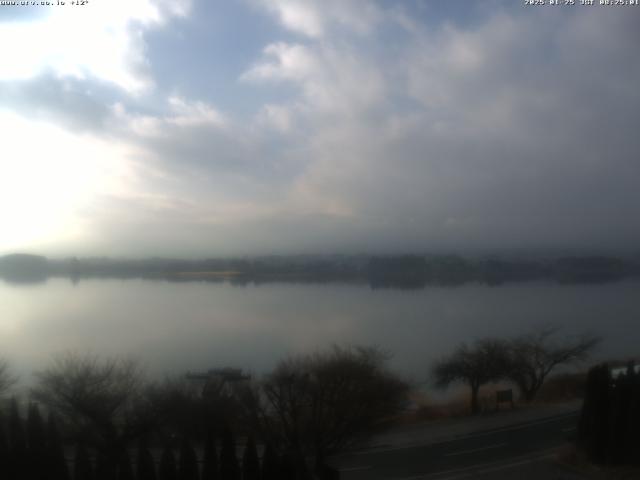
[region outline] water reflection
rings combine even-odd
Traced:
[[[65,279],[51,279],[38,285],[0,284],[0,351],[23,376],[48,363],[52,354],[66,350],[89,351],[111,355],[129,355],[141,359],[151,373],[157,375],[229,365],[240,367],[257,373],[269,370],[283,355],[322,348],[332,343],[354,343],[377,344],[395,354],[391,365],[416,380],[423,380],[432,360],[446,353],[459,341],[490,335],[516,335],[536,325],[553,323],[565,328],[566,333],[588,331],[605,335],[600,357],[636,354],[640,332],[636,322],[640,316],[639,283],[630,281],[594,286],[578,285],[564,286],[548,283],[517,283],[494,287],[477,284],[466,284],[455,288],[432,287],[422,290],[373,290],[365,285],[335,284],[249,284],[240,289],[227,283],[127,280],[84,280],[75,285]]]

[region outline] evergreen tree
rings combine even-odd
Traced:
[[[178,474],[176,464],[175,457],[171,448],[167,446],[164,450],[161,456],[159,472],[159,480],[178,480]]]
[[[211,431],[209,432],[205,441],[204,456],[202,475],[202,480],[219,480],[220,476],[219,474],[218,461],[215,439]]]
[[[137,470],[137,480],[157,480],[155,463],[150,451],[149,450],[145,439],[141,439],[138,447]]]
[[[640,465],[640,381],[640,373],[634,371],[632,377],[630,397],[631,397],[630,404],[629,419],[627,429],[627,436],[629,440],[628,454],[631,464]]]
[[[279,462],[279,474],[278,476],[279,480],[297,480],[296,471],[295,460],[291,454],[287,452],[282,455]]]
[[[278,458],[274,450],[268,443],[263,454],[262,463],[262,480],[279,480],[279,463]]]
[[[198,463],[196,453],[191,443],[185,436],[181,444],[179,466],[179,476],[180,480],[199,480]]]
[[[639,463],[640,449],[640,387],[640,375],[635,372],[634,364],[629,364],[626,373],[612,380],[609,366],[604,364],[591,368],[588,374],[584,401],[579,424],[578,434],[579,442],[592,462],[603,464],[626,464]]]
[[[629,458],[629,451],[630,443],[627,437],[627,431],[630,413],[633,376],[632,377],[633,367],[631,367],[631,372],[628,368],[626,373],[615,379],[615,387],[611,389],[611,407],[609,429],[609,441],[607,447],[607,459],[608,463],[615,464],[626,463]]]
[[[120,456],[118,463],[118,467],[117,480],[134,480],[134,475],[129,454],[128,453],[127,449],[124,449]]]
[[[87,450],[82,444],[78,444],[75,449],[74,466],[74,480],[93,480],[93,470],[90,458]]]
[[[96,463],[95,474],[96,480],[115,480],[116,476],[116,470],[115,466],[109,458],[102,452],[98,452]]]
[[[242,463],[243,480],[260,480],[260,468],[256,445],[252,437],[249,437],[244,451]]]
[[[294,457],[294,470],[295,474],[294,478],[298,480],[311,480],[312,476],[307,465],[307,462],[303,454],[299,450]]]
[[[47,478],[50,480],[69,480],[69,473],[68,468],[64,454],[64,450],[55,419],[51,412],[48,417],[47,426],[46,443],[49,473]]]
[[[10,449],[5,432],[5,428],[4,423],[5,423],[4,416],[0,415],[0,471],[9,476],[11,472],[10,469],[11,468],[10,461]]]
[[[315,470],[316,477],[312,477],[321,480],[340,480],[340,472],[336,468],[332,467],[322,461],[317,463]]]
[[[239,480],[240,476],[240,471],[236,454],[235,444],[232,432],[228,427],[225,427],[223,431],[222,440],[222,444],[220,456],[220,474],[221,480]]]
[[[27,427],[27,433],[29,450],[40,453],[44,452],[46,449],[46,436],[44,424],[37,404],[31,403],[28,410]]]
[[[46,436],[44,424],[37,405],[33,403],[29,405],[27,421],[28,454],[29,458],[29,466],[32,480],[47,480],[49,472],[46,467],[47,450],[46,445]]]
[[[597,396],[595,426],[594,459],[599,463],[605,463],[608,457],[609,443],[610,437],[609,435],[612,410],[612,385],[611,372],[608,365],[603,365],[598,376],[597,389]]]
[[[24,478],[28,475],[27,468],[27,446],[23,424],[20,414],[17,401],[14,397],[11,402],[9,424],[10,455],[9,466],[9,478],[13,477],[17,479]]]

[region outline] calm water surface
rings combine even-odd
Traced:
[[[508,284],[496,287],[472,284],[456,287],[430,287],[421,291],[373,290],[366,286],[336,284],[318,285],[278,284],[235,286],[223,283],[177,283],[136,280],[87,280],[75,285],[65,279],[53,279],[39,285],[11,285],[0,282],[0,356],[7,358],[23,380],[47,364],[54,354],[70,350],[112,355],[128,355],[140,359],[151,374],[158,375],[230,365],[246,368],[256,373],[267,371],[281,358],[290,353],[305,352],[337,343],[377,344],[393,353],[392,367],[416,381],[425,380],[431,360],[450,351],[458,342],[488,335],[514,335],[546,323],[562,326],[567,333],[592,332],[603,334],[605,338],[598,355],[604,357],[640,354],[640,282],[625,282],[593,286],[577,285],[564,286],[547,283]]]

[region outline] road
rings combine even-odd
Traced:
[[[479,475],[519,467],[525,468],[531,464],[550,457],[554,449],[566,443],[569,436],[574,432],[579,414],[576,412],[469,435],[451,440],[425,445],[402,446],[386,448],[382,447],[341,456],[333,462],[341,471],[341,478],[345,480],[376,480],[380,479],[413,480],[447,480]]]

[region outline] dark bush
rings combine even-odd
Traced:
[[[223,480],[240,480],[240,470],[236,454],[235,443],[232,432],[229,428],[224,428],[222,436],[222,444],[220,456],[220,478]]]
[[[215,438],[211,432],[209,432],[206,439],[204,451],[203,467],[202,476],[202,480],[218,480],[220,477],[219,472],[218,461]]]
[[[93,470],[90,458],[87,450],[82,444],[76,445],[74,460],[74,480],[93,480]]]
[[[256,445],[252,437],[249,437],[244,451],[242,464],[243,476],[242,475],[243,480],[260,480],[260,468]]]
[[[134,480],[134,475],[133,470],[128,452],[125,450],[121,453],[118,465],[118,469],[117,480]]]
[[[638,428],[640,424],[640,375],[635,370],[633,364],[629,365],[626,372],[613,379],[609,366],[604,364],[592,368],[588,373],[585,397],[579,423],[578,434],[579,443],[592,462],[600,464],[638,464],[640,449],[640,434]]]
[[[141,439],[138,446],[137,465],[137,476],[138,480],[157,480],[155,463],[150,451],[149,450],[145,439]]]
[[[176,464],[175,457],[171,448],[167,447],[163,451],[160,462],[159,475],[159,480],[178,480],[178,473]]]
[[[47,425],[47,452],[49,473],[47,478],[50,480],[69,480],[69,472],[64,453],[63,445],[59,434],[56,421],[53,414],[49,414]]]
[[[196,453],[190,441],[185,437],[182,442],[180,450],[179,469],[178,468],[180,480],[199,480],[198,463]]]
[[[262,480],[279,480],[279,464],[277,455],[272,447],[268,444],[265,449],[262,460]]]

